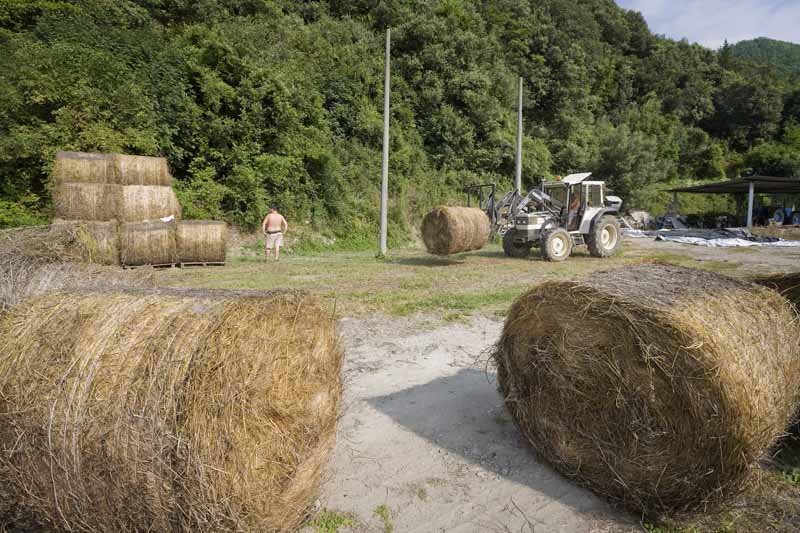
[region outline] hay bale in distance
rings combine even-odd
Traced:
[[[429,253],[439,255],[446,255],[480,249],[487,244],[490,231],[490,221],[484,212],[477,208],[453,207],[438,207],[427,214],[422,221],[421,231],[424,243]]]
[[[183,263],[194,263],[225,262],[226,256],[227,234],[227,226],[225,222],[215,221],[190,220],[179,222],[177,226],[177,242],[179,261]]]
[[[119,226],[117,222],[63,221],[58,220],[51,225],[50,230],[55,239],[61,239],[65,244],[67,249],[62,260],[73,260],[104,265],[120,265],[119,232]]]
[[[20,516],[49,530],[123,531],[296,531],[312,504],[332,445],[341,394],[340,372],[342,357],[332,315],[312,298],[299,293],[237,294],[229,291],[119,290],[50,293],[15,308],[0,319],[0,441],[7,453],[0,454],[0,493]]]
[[[714,273],[667,265],[645,264],[594,274],[580,281],[543,281],[518,298],[510,310],[494,355],[498,370],[498,381],[508,409],[535,449],[561,473],[585,485],[597,493],[646,513],[695,507],[734,495],[742,486],[750,470],[788,426],[799,386],[798,331],[790,305],[777,293]]]
[[[53,183],[60,184],[69,182],[126,185],[148,185],[171,186],[172,178],[165,158],[114,154],[75,152],[57,152],[52,177]]]
[[[171,187],[157,186],[146,186],[131,185],[122,187],[121,210],[118,217],[121,222],[133,222],[152,221],[171,216],[179,219],[181,215],[181,208],[175,193]]]
[[[113,154],[60,151],[56,155],[52,178],[53,183],[60,184],[70,182],[77,183],[116,184],[114,158]]]
[[[120,230],[120,251],[121,263],[127,266],[176,264],[178,260],[176,237],[176,223],[159,222],[130,223],[122,224]]]
[[[87,220],[101,222],[116,220],[121,207],[122,195],[122,186],[99,183],[64,183],[57,186],[53,192],[53,201],[55,218],[66,220]]]
[[[172,186],[172,178],[165,158],[117,154],[113,154],[116,184],[125,185],[162,186]]]

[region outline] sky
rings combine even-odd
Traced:
[[[714,49],[721,47],[726,39],[732,44],[739,41],[760,37],[767,37],[779,40],[800,43],[800,0],[617,0],[618,5],[624,8],[642,12],[652,32],[676,39],[686,38],[691,42],[695,42]]]

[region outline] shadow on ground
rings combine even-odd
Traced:
[[[527,486],[547,497],[548,502],[554,500],[579,512],[607,510],[604,503],[589,492],[573,484],[539,461],[531,447],[516,427],[507,412],[497,391],[494,374],[474,369],[462,369],[458,373],[388,395],[368,399],[370,405],[418,435],[451,452],[462,456],[468,461],[496,474]]]

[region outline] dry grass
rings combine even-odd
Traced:
[[[121,238],[121,264],[128,266],[173,264],[178,262],[178,255],[176,239],[176,223],[172,222],[167,223],[158,221],[159,222],[127,223],[122,225],[120,230]]]
[[[775,237],[787,240],[800,240],[800,227],[794,226],[768,225],[770,226],[758,227],[753,227],[752,232],[756,236]]]
[[[736,496],[760,460],[785,430],[793,414],[800,381],[797,327],[793,310],[778,293],[710,272],[660,264],[646,264],[597,273],[582,281],[549,281],[536,285],[513,303],[495,354],[500,386],[511,414],[537,451],[561,473],[585,485],[597,493],[648,514],[669,510],[696,508]]]
[[[440,207],[431,211],[424,217],[421,228],[421,232],[424,243],[429,253],[437,255],[449,255],[483,248],[488,242],[490,227],[489,219],[483,211],[477,208],[453,207]]]
[[[181,207],[172,188],[163,186],[130,185],[122,187],[120,204],[121,208],[117,218],[122,222],[131,222],[154,221],[172,215],[179,219],[181,215]]]
[[[91,229],[92,224],[61,224],[48,227],[24,228],[0,232],[0,310],[8,309],[32,297],[47,291],[91,286],[121,286],[154,287],[156,283],[155,275],[152,270],[145,269],[132,272],[123,272],[115,268],[85,264],[96,258],[100,247],[92,235],[104,235],[108,228],[104,227]],[[95,223],[100,227],[104,223]]]
[[[72,243],[80,261],[106,265],[120,265],[119,236],[119,227],[118,222],[55,221],[50,227],[50,233],[63,242]]]
[[[122,208],[122,186],[100,183],[64,183],[57,186],[53,192],[54,218],[66,220],[101,221],[111,221],[117,219]]]
[[[179,259],[183,263],[225,262],[226,258],[227,236],[227,226],[224,222],[192,220],[190,221],[181,221],[177,227],[177,243]]]
[[[75,183],[114,184],[119,185],[152,185],[171,186],[172,180],[166,160],[162,158],[113,154],[74,152],[58,152],[56,156],[52,179],[54,184]]]
[[[777,274],[765,276],[760,276],[752,278],[753,282],[764,286],[779,292],[794,305],[796,309],[800,309],[800,273],[796,273]]]
[[[124,531],[294,531],[307,516],[332,444],[341,394],[340,372],[342,356],[331,313],[310,297],[298,292],[236,293],[228,291],[120,290],[52,293],[15,308],[0,319],[0,439],[5,453],[0,454],[0,509],[44,530]]]

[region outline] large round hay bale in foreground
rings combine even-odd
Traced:
[[[174,264],[178,262],[178,258],[176,238],[176,225],[173,221],[168,223],[157,221],[159,222],[127,223],[121,225],[120,234],[120,258],[122,264],[128,266],[151,265],[163,265]]]
[[[177,242],[179,261],[183,263],[206,263],[215,262],[222,263],[226,261],[227,227],[226,222],[216,221],[191,220],[178,222],[177,231]]]
[[[122,186],[99,183],[64,183],[57,186],[53,191],[53,204],[55,218],[65,220],[87,220],[103,222],[115,220],[122,206]]]
[[[487,216],[481,209],[461,207],[438,207],[427,214],[422,221],[421,231],[424,243],[429,253],[439,255],[446,255],[481,249],[488,241],[490,230],[490,222]]]
[[[161,186],[149,186],[130,185],[122,187],[121,209],[118,217],[121,222],[137,222],[157,220],[171,216],[178,220],[181,215],[181,208],[176,195],[171,187]]]
[[[50,293],[15,308],[0,318],[0,475],[0,507],[42,530],[104,531],[295,531],[313,503],[333,440],[341,392],[340,372],[342,356],[331,313],[308,295],[287,292],[238,294],[227,291],[110,290],[91,292]]]
[[[136,156],[132,155],[76,152],[69,152],[63,151],[56,154],[52,177],[53,183],[60,184],[69,182],[126,185],[148,185],[171,186],[172,180],[166,159],[157,157]]]
[[[534,286],[512,305],[494,355],[500,388],[514,420],[541,456],[566,476],[584,484],[597,493],[645,513],[690,508],[727,498],[741,489],[751,469],[788,426],[800,383],[799,333],[791,307],[778,293],[706,271],[657,264],[645,264],[594,274],[580,281],[547,281]]]

